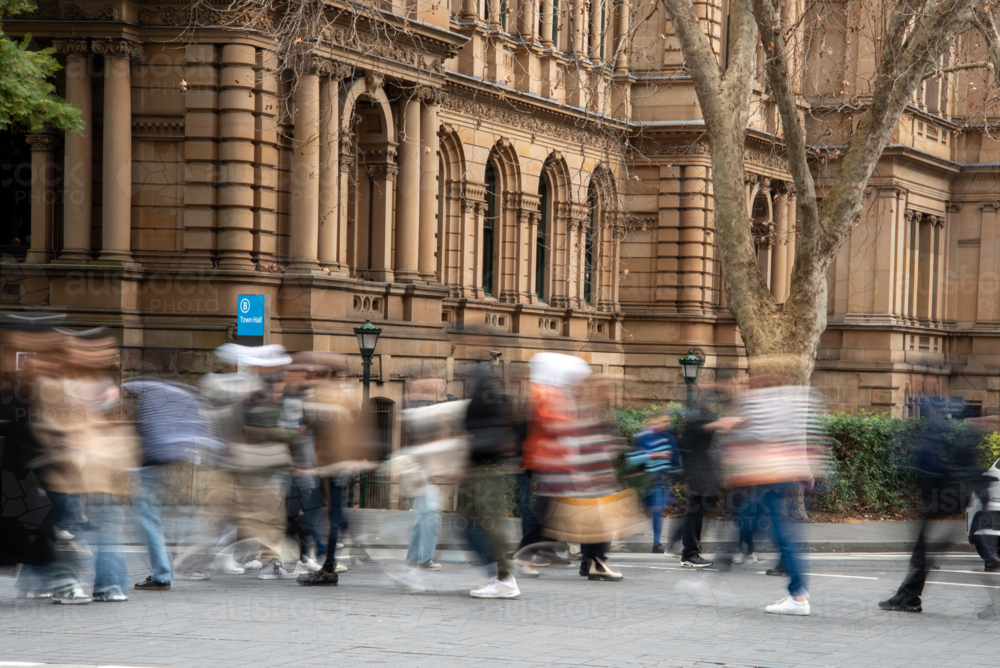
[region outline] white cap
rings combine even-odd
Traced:
[[[568,388],[582,381],[592,374],[592,369],[588,363],[578,357],[556,353],[538,353],[529,360],[530,382],[562,388]]]
[[[249,366],[266,367],[275,367],[287,365],[292,363],[292,359],[287,353],[286,349],[281,344],[273,344],[256,347],[244,346],[233,343],[228,343],[218,348],[215,352],[220,361],[230,364],[242,363]]]

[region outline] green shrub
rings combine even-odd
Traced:
[[[841,413],[824,416],[823,420],[830,445],[834,468],[833,475],[819,483],[811,504],[814,508],[838,512],[850,510],[863,510],[879,513],[904,510],[914,502],[917,490],[912,471],[913,457],[913,438],[919,431],[919,420],[899,420],[887,415],[875,415],[862,412],[857,417]]]

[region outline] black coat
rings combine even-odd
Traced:
[[[678,446],[684,471],[687,477],[689,494],[702,496],[718,490],[718,482],[715,464],[711,451],[713,433],[706,430],[705,426],[715,419],[702,410],[695,409],[688,413],[688,420],[678,440]]]

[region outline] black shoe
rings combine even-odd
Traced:
[[[985,563],[985,572],[1000,572],[1000,558],[996,558]]]
[[[591,567],[591,560],[584,558],[581,562],[579,573],[580,576],[584,577],[588,577]]]
[[[339,577],[337,573],[329,573],[322,570],[316,572],[300,575],[296,580],[299,584],[307,586],[336,586],[339,581]]]
[[[143,581],[135,584],[134,589],[138,590],[163,591],[171,589],[171,582],[160,582],[153,579],[151,575]]]
[[[766,574],[772,576],[783,576],[788,575],[787,569],[780,563],[772,568],[766,570]]]
[[[652,553],[660,554],[664,554],[665,550],[662,544],[658,543],[654,545],[652,549]]]
[[[918,613],[922,612],[921,598],[908,595],[900,591],[885,601],[879,601],[879,607],[884,610],[910,612]]]
[[[538,553],[539,557],[548,561],[551,565],[566,566],[573,564],[571,560],[562,557],[550,550],[543,550]]]
[[[695,555],[689,558],[682,558],[680,562],[681,566],[687,568],[706,568],[712,565],[713,562],[702,558],[700,555]]]

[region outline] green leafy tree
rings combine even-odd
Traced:
[[[27,34],[19,43],[5,36],[0,22],[0,131],[13,129],[37,132],[47,125],[53,128],[67,132],[76,132],[83,128],[79,110],[58,96],[51,78],[61,67],[55,58],[53,49],[30,50],[31,37]],[[0,0],[0,21],[35,10],[38,6],[31,0]]]

